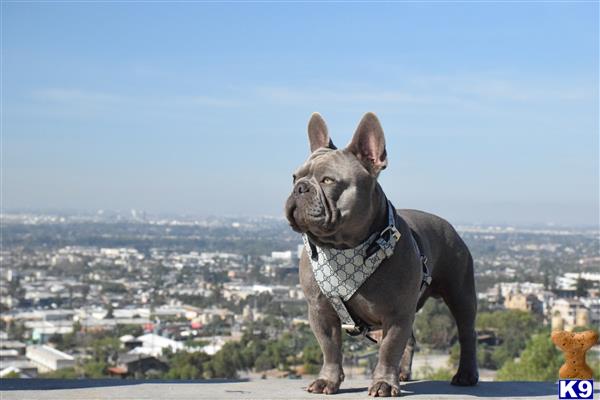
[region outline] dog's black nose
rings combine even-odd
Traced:
[[[301,195],[310,191],[310,185],[304,182],[300,182],[298,184],[297,183],[296,192]]]

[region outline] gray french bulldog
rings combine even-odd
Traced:
[[[429,297],[443,298],[457,322],[461,361],[451,384],[465,386],[475,385],[478,380],[475,321],[477,307],[472,257],[466,245],[448,222],[434,215],[415,210],[397,210],[396,223],[400,236],[391,256],[387,257],[345,304],[350,314],[370,327],[382,329],[379,357],[368,392],[370,396],[397,396],[401,393],[399,382],[410,379],[414,342],[412,331],[415,314]],[[364,114],[348,147],[338,150],[330,139],[325,122],[319,114],[315,112],[307,125],[311,154],[306,162],[295,171],[293,189],[286,203],[286,216],[293,230],[307,235],[312,243],[322,248],[349,249],[356,247],[376,232],[380,232],[388,226],[388,209],[386,196],[377,181],[378,175],[387,165],[387,156],[383,131],[377,117],[372,113]],[[305,248],[300,258],[300,282],[308,302],[309,323],[322,349],[324,362],[317,379],[308,386],[308,391],[314,393],[335,394],[344,379],[342,364],[342,329],[338,315],[318,285]],[[415,238],[421,253],[427,257],[432,280],[426,290],[420,291],[423,269],[421,257],[416,253],[410,235]]]

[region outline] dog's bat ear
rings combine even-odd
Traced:
[[[362,118],[347,149],[357,157],[365,167],[373,176],[377,176],[379,172],[387,167],[387,157],[384,134],[380,122],[374,113],[368,112]]]
[[[334,145],[329,136],[328,131],[326,124],[324,120],[320,114],[315,112],[311,116],[310,120],[308,124],[308,132],[310,148],[311,153],[317,149],[323,147],[327,147],[332,149],[336,149],[335,145]]]

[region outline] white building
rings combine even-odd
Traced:
[[[187,347],[183,343],[165,337],[150,333],[138,337],[135,339],[142,342],[142,346],[133,348],[129,353],[132,354],[143,354],[150,355],[157,357],[161,355],[164,349],[169,349],[174,352],[183,350]]]
[[[36,345],[26,347],[26,357],[37,366],[40,372],[44,372],[55,371],[59,369],[71,367],[75,366],[75,361],[72,356],[48,346],[44,345],[40,346]]]
[[[589,317],[590,325],[598,327],[600,324],[600,298],[594,297],[595,298],[589,297],[585,297],[579,299],[584,306],[589,310]]]
[[[593,282],[600,282],[600,273],[582,272],[570,272],[556,278],[556,283],[558,288],[564,290],[576,290],[577,281],[580,279]]]
[[[271,258],[274,260],[290,261],[292,258],[292,251],[273,251],[271,254]]]
[[[576,326],[583,326],[589,324],[589,311],[581,301],[576,299],[558,299],[554,301],[552,309],[552,315],[553,319],[558,316],[561,317],[563,326],[565,330],[571,330]]]

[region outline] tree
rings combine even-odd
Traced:
[[[22,341],[25,340],[26,328],[23,322],[17,321],[11,321],[8,325],[8,331],[7,333],[9,338],[16,340]]]
[[[497,373],[497,380],[504,381],[516,380],[527,381],[553,381],[557,379],[559,369],[564,361],[561,353],[554,345],[551,340],[548,331],[534,335],[527,343],[526,347],[518,360],[508,360]]]
[[[164,376],[164,378],[171,379],[198,379],[203,377],[203,371],[204,373],[203,365],[210,360],[210,356],[201,351],[188,353],[184,351],[173,353],[166,353],[169,359],[169,363],[170,367],[168,371]]]
[[[481,347],[479,348],[492,353],[480,355],[486,362],[488,368],[496,369],[501,367],[506,362],[518,356],[525,347],[532,334],[538,331],[540,323],[537,317],[530,313],[524,311],[514,310],[504,310],[492,312],[482,313],[478,315],[476,324],[478,330],[493,331],[500,341],[500,346]]]
[[[39,374],[38,378],[55,379],[76,379],[80,377],[80,375],[74,367],[70,367],[68,368],[63,368],[58,370],[45,373]]]
[[[275,367],[268,353],[267,352],[263,352],[263,353],[259,355],[257,359],[255,360],[254,367],[257,372],[259,372],[269,370]]]
[[[307,344],[304,348],[302,352],[302,359],[304,363],[304,369],[306,373],[311,374],[315,374],[319,372],[321,366],[323,361],[322,352],[317,342],[315,341]]]
[[[14,371],[12,371],[2,377],[2,379],[17,379],[21,378],[21,376],[20,372]]]
[[[447,349],[451,344],[452,339],[456,336],[456,325],[447,307],[442,301],[433,299],[433,301],[428,301],[417,315],[414,325],[415,335],[418,343],[425,344],[430,346],[435,349]]]
[[[111,302],[108,304],[107,313],[104,318],[106,319],[110,319],[114,318],[114,308]]]
[[[576,295],[580,297],[584,297],[587,296],[587,290],[592,287],[592,282],[581,278],[578,278],[576,282]]]
[[[244,369],[244,360],[238,343],[232,342],[227,342],[213,357],[209,362],[204,363],[203,367],[205,374],[208,378],[236,378],[238,370]]]

